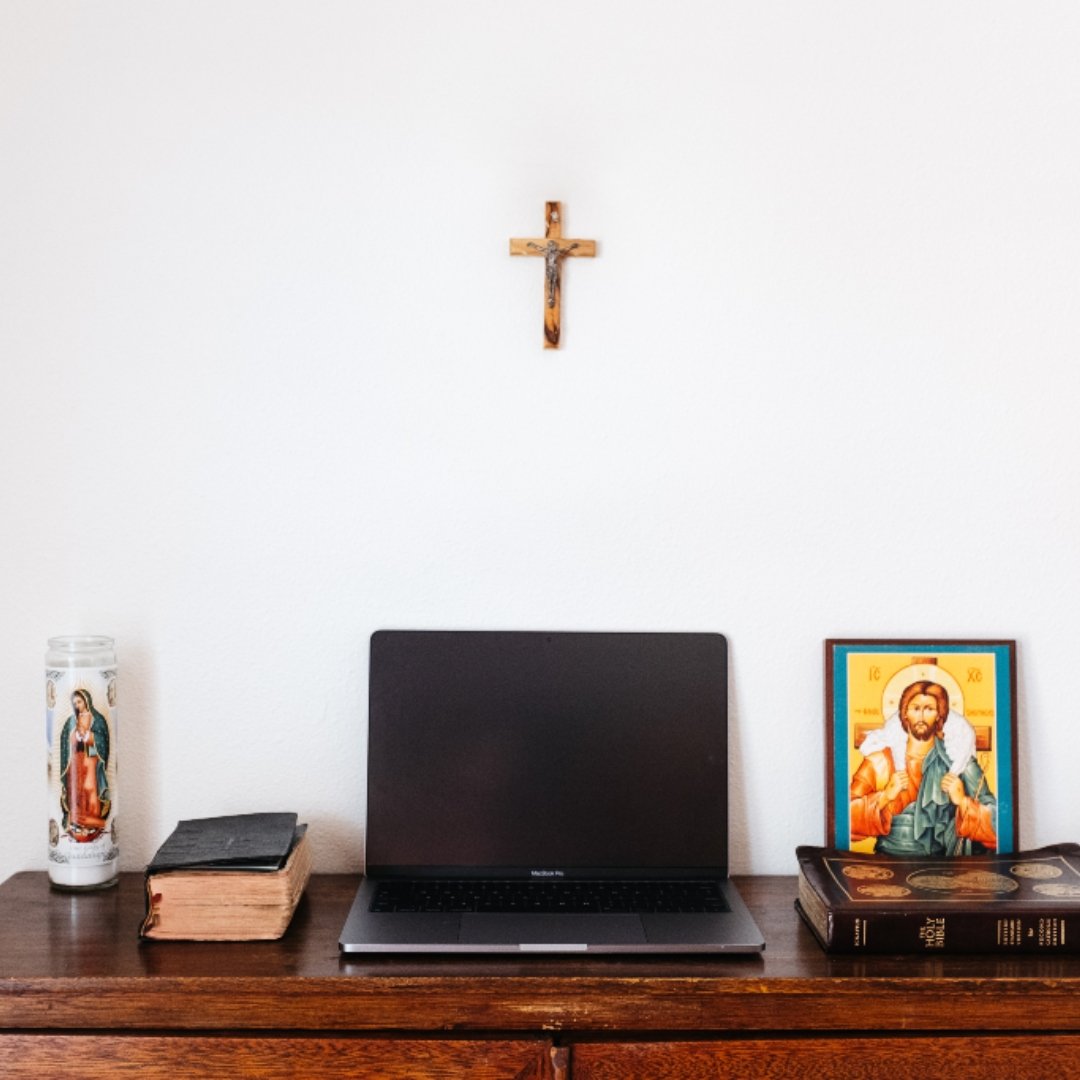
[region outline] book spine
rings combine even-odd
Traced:
[[[882,911],[859,912],[831,911],[828,917],[828,950],[834,952],[857,953],[930,953],[1080,954],[1080,913],[944,912],[938,910],[916,912]]]
[[[152,929],[160,921],[160,914],[159,907],[161,898],[159,894],[155,894],[150,876],[146,875],[144,879],[144,888],[146,901],[144,918],[140,926],[139,937],[145,937],[150,936]]]

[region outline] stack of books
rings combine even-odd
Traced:
[[[296,813],[263,813],[181,821],[157,852],[146,870],[146,913],[140,929],[140,937],[154,939],[228,941],[276,939],[285,933],[311,874],[311,857],[305,825],[298,825]]]
[[[1014,853],[943,858],[902,858],[806,846],[798,848],[799,896],[795,906],[826,951],[846,953],[1080,953],[1080,845],[1067,843]]]

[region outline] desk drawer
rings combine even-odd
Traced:
[[[570,1059],[572,1080],[627,1080],[630,1076],[659,1080],[734,1077],[768,1077],[772,1080],[864,1080],[868,1077],[928,1075],[962,1077],[966,1080],[1016,1080],[1029,1077],[1080,1078],[1080,1036],[1034,1033],[1016,1036],[959,1035],[950,1036],[791,1038],[623,1043],[586,1043],[573,1046]]]
[[[128,1077],[146,1080],[193,1080],[257,1078],[319,1080],[334,1078],[453,1080],[553,1080],[551,1044],[542,1040],[476,1040],[316,1037],[170,1035],[166,1036],[103,1033],[96,1035],[63,1035],[39,1034],[0,1035],[0,1076],[5,1079],[78,1077],[82,1080],[116,1080]]]

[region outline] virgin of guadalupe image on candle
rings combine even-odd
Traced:
[[[77,688],[71,695],[72,713],[63,725],[60,736],[60,801],[62,813],[62,827],[66,834],[81,843],[92,841],[106,828],[112,801],[107,776],[110,747],[109,727],[105,718],[94,706],[90,691]]]
[[[901,651],[906,643],[830,642],[829,670],[830,752],[829,828],[832,842],[838,848],[904,857],[946,857],[1012,850],[1015,840],[1015,754],[1012,643],[929,643],[936,655],[919,655],[913,649]]]

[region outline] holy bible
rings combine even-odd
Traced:
[[[280,938],[288,927],[311,873],[311,857],[305,825],[297,825],[297,814],[265,813],[181,821],[153,858],[145,873],[146,913],[140,928],[140,937],[152,939],[238,941]]]
[[[1014,853],[940,858],[905,858],[804,846],[796,849],[799,868],[797,910],[826,951],[841,953],[1080,953],[1080,845],[1067,843]]]

